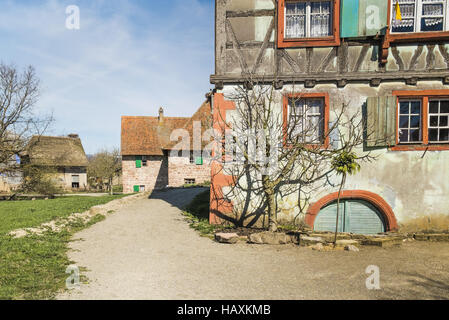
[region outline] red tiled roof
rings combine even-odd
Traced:
[[[207,118],[210,114],[210,105],[206,101],[195,114],[192,118],[180,117],[164,117],[162,122],[159,121],[159,117],[137,116],[122,116],[121,125],[121,155],[163,155],[163,150],[168,150],[178,142],[170,142],[170,136],[173,130],[178,129],[186,129],[192,132],[189,128],[189,123],[196,119]]]

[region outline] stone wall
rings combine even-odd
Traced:
[[[163,156],[147,156],[147,165],[140,168],[136,168],[135,156],[123,156],[122,162],[123,180],[123,193],[130,193],[134,192],[134,185],[145,186],[145,191],[164,188],[168,185],[168,165],[167,158]]]
[[[195,179],[195,183],[199,183],[210,182],[211,169],[208,161],[204,159],[203,165],[196,165],[195,163],[191,164],[189,158],[190,157],[169,157],[169,185],[175,187],[181,186],[185,184],[185,179]]]
[[[203,165],[190,164],[189,157],[147,156],[147,165],[140,168],[136,168],[135,160],[135,156],[124,156],[122,162],[123,178],[123,193],[134,193],[133,187],[136,185],[145,186],[145,191],[164,188],[168,186],[173,187],[179,187],[185,185],[185,179],[195,179],[195,183],[202,183],[210,181],[210,165],[205,160]]]

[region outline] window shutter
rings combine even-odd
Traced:
[[[136,162],[136,168],[141,168],[142,166],[142,157],[140,156],[136,156],[135,160]]]
[[[197,157],[196,160],[196,165],[203,165],[203,158],[201,157]]]
[[[381,97],[369,97],[367,100],[367,118],[366,129],[367,147],[386,147],[395,145],[396,137],[396,119],[397,97],[393,96],[383,96]]]
[[[137,185],[136,184],[133,188],[134,192],[137,193],[140,191],[140,187]]]

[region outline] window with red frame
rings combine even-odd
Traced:
[[[278,47],[324,46],[339,45],[339,6],[340,0],[329,0],[325,1],[321,0],[279,0],[278,21],[279,28],[278,33]]]
[[[292,138],[300,137],[301,141],[311,144],[324,144],[325,128],[325,98],[302,98],[288,97],[288,125],[289,130],[292,134]]]

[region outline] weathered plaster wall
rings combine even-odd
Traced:
[[[78,175],[79,177],[79,185],[80,189],[84,189],[88,188],[87,177],[87,168],[83,167],[67,167],[60,170],[62,171],[59,176],[59,179],[61,183],[65,189],[72,189],[72,175]]]
[[[362,168],[359,174],[348,178],[345,190],[364,190],[378,194],[391,206],[399,223],[416,218],[438,215],[449,215],[449,173],[449,151],[393,151],[387,148],[372,150],[372,155],[377,157],[376,161],[369,163],[362,163]],[[449,89],[449,85],[444,85],[439,81],[423,81],[414,86],[406,85],[402,82],[380,84],[379,88],[361,84],[350,84],[343,88],[338,88],[334,85],[318,85],[312,89],[307,89],[302,86],[284,86],[282,90],[276,91],[275,101],[280,111],[282,107],[282,95],[293,91],[302,93],[317,92],[327,92],[331,96],[330,103],[330,121],[333,121],[333,110],[340,108],[342,103],[349,104],[348,114],[353,114],[361,111],[362,106],[366,101],[367,97],[391,95],[393,90],[410,90]],[[291,220],[299,213],[298,198],[295,194],[287,197],[280,197],[278,203],[281,213],[279,219],[285,221]],[[315,202],[325,196],[338,190],[339,177],[332,176],[330,181],[335,187],[328,185],[314,194],[311,203]],[[226,87],[217,93],[223,93],[225,98],[232,96],[235,86],[224,86]],[[237,212],[243,208],[243,199],[233,198],[234,208]],[[260,199],[254,197],[249,207],[251,211],[258,207],[257,203]],[[235,111],[227,111],[227,118],[235,117]],[[357,152],[361,155],[365,152],[361,147]],[[230,188],[224,187],[224,193],[229,192]],[[306,206],[304,212],[308,211]]]

